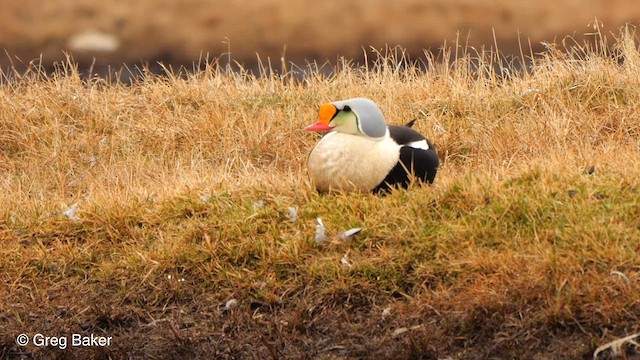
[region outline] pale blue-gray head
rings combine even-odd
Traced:
[[[375,103],[369,99],[365,98],[354,98],[321,105],[319,109],[319,120],[314,124],[305,128],[310,131],[334,131],[362,136],[375,139],[384,138],[387,131],[387,127],[385,119],[382,113]]]

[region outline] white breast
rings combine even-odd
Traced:
[[[321,191],[335,190],[340,191],[370,191],[382,182],[393,167],[398,163],[400,146],[390,139],[388,132],[383,140],[374,140],[361,136],[335,132],[329,134],[322,138],[312,151],[308,160],[308,172],[317,189]]]

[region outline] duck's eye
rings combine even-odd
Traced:
[[[342,110],[342,111],[346,111],[347,112],[351,111],[351,108],[347,105],[345,105]]]

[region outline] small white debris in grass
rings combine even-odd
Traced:
[[[298,219],[297,209],[294,207],[289,207],[288,210],[287,218],[293,223],[296,223]]]
[[[78,207],[78,203],[73,203],[70,207],[65,210],[62,214],[68,218],[73,222],[79,222],[80,218],[77,216],[76,211]]]
[[[210,201],[212,196],[209,194],[203,194],[205,195],[201,195],[199,198],[202,203],[206,203]]]
[[[392,334],[393,337],[397,337],[398,336],[405,333],[410,330],[416,330],[422,327],[421,325],[416,325],[409,328],[403,327],[395,329]]]
[[[383,317],[387,317],[391,315],[391,306],[386,307],[383,311],[382,314]]]
[[[94,154],[90,154],[88,162],[90,168],[92,168],[97,164],[97,160]]]
[[[610,350],[612,354],[612,358],[617,358],[621,356],[625,350],[624,351],[624,347],[628,344],[635,346],[636,348],[640,347],[640,344],[633,339],[640,337],[640,333],[635,333],[635,334],[622,338],[613,341],[603,345],[599,347],[594,351],[593,356],[593,360],[598,359],[599,354],[604,351]]]
[[[224,307],[224,310],[227,311],[231,310],[233,308],[238,305],[238,303],[236,299],[231,299],[227,301]]]
[[[264,201],[265,200],[259,200],[254,202],[253,201],[253,206],[254,210],[257,209],[263,208],[265,204]]]
[[[438,133],[446,133],[447,131],[440,123],[436,122],[434,124],[434,131]]]
[[[525,96],[539,94],[541,90],[533,88],[529,88],[520,92],[520,96]]]
[[[409,330],[405,327],[401,327],[394,330],[392,334],[393,337],[396,337],[408,331]]]
[[[348,258],[348,254],[346,254],[342,257],[341,262],[341,264],[350,267],[352,267],[352,265],[349,260]]]
[[[315,236],[315,241],[319,244],[326,242],[328,240],[325,232],[325,228],[321,218],[319,217],[318,216],[317,221]]]
[[[167,274],[166,278],[169,280],[175,279],[174,278],[174,276],[170,274]],[[175,281],[180,283],[185,281],[185,279],[183,278],[176,278]]]
[[[362,228],[353,228],[348,230],[347,230],[339,234],[339,239],[342,240],[349,240],[354,236],[362,231]]]
[[[613,270],[613,271],[610,272],[611,275],[613,275],[617,276],[621,278],[628,284],[630,284],[630,281],[628,277],[623,273],[622,272]]]

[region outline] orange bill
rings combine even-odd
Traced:
[[[306,130],[311,131],[329,131],[333,129],[329,124],[337,112],[337,108],[331,104],[325,104],[320,106],[318,114],[319,114],[319,119],[316,123],[306,127]]]

